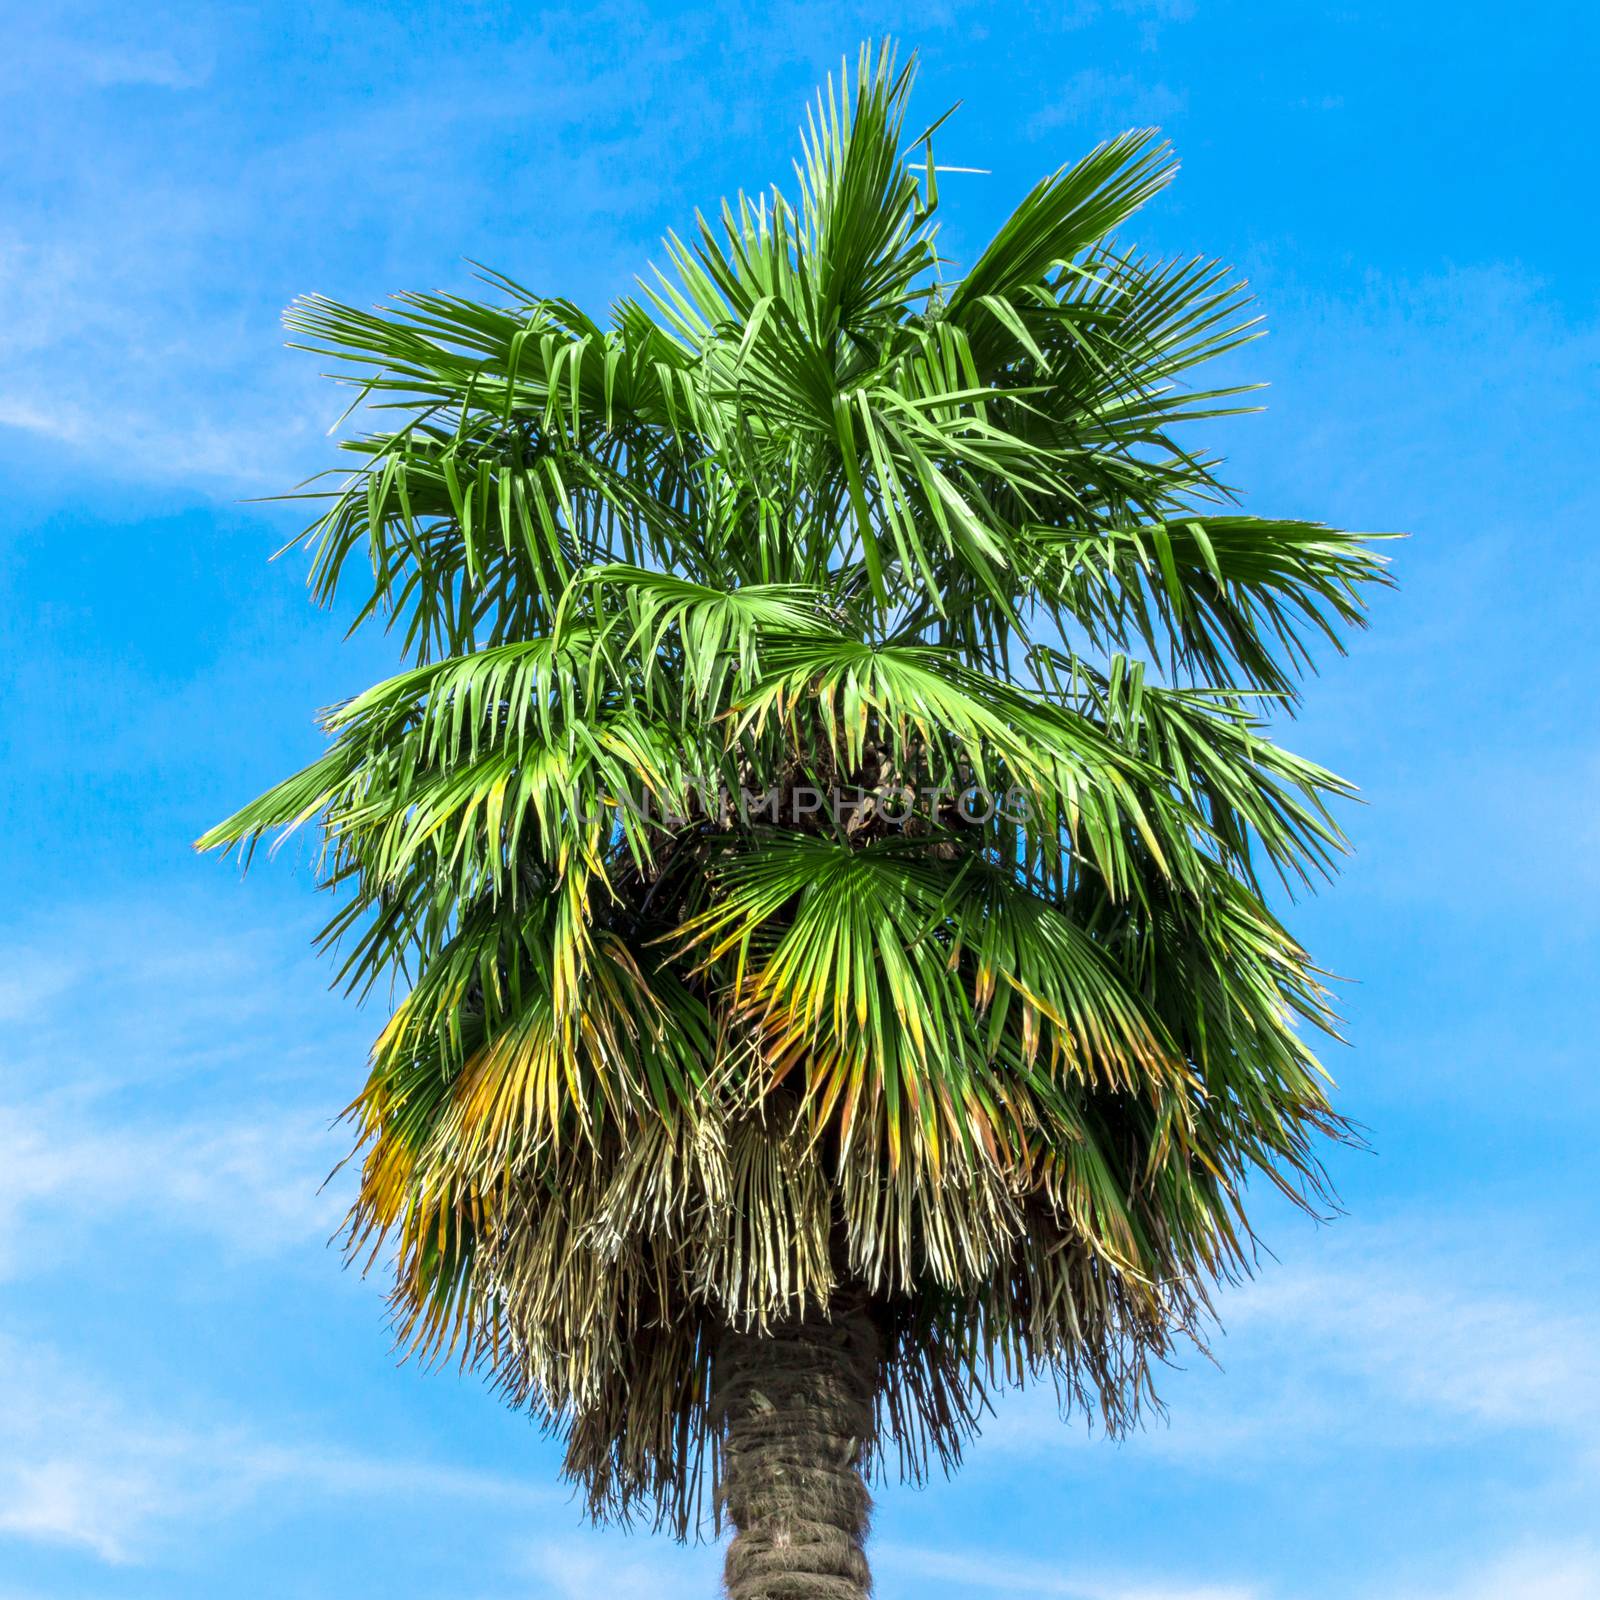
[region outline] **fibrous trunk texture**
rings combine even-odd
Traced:
[[[721,1340],[718,1405],[724,1427],[718,1489],[722,1512],[736,1531],[727,1553],[724,1579],[729,1600],[862,1600],[871,1590],[864,1548],[871,1504],[860,1466],[872,1428],[880,1350],[878,1330],[865,1310],[836,1308],[830,1319],[817,1312],[758,1332],[727,1331]]]

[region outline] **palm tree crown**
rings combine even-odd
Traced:
[[[817,101],[792,196],[742,197],[667,246],[671,267],[605,321],[491,275],[492,302],[410,293],[374,313],[308,297],[288,317],[304,346],[332,357],[381,426],[344,444],[357,459],[310,530],[317,596],[359,588],[359,621],[382,616],[403,640],[410,668],[326,714],[327,753],[204,836],[209,849],[320,819],[345,977],[359,992],[398,974],[404,987],[353,1109],[362,1151],[350,1246],[393,1257],[399,1324],[423,1352],[457,1352],[559,1430],[596,1515],[648,1509],[682,1536],[700,1524],[707,1481],[731,1507],[726,1440],[736,1354],[810,1318],[866,1317],[868,1436],[848,1441],[857,1463],[916,1476],[955,1459],[994,1384],[1047,1374],[1116,1429],[1135,1415],[1155,1360],[1204,1312],[1208,1284],[1249,1267],[1245,1185],[1255,1175],[1315,1204],[1320,1137],[1342,1132],[1301,1025],[1331,1022],[1316,970],[1265,904],[1266,878],[1311,881],[1343,844],[1328,806],[1347,786],[1268,737],[1318,641],[1336,646],[1383,567],[1365,541],[1318,524],[1238,515],[1216,469],[1173,431],[1236,408],[1237,389],[1195,390],[1189,371],[1252,336],[1239,284],[1215,262],[1149,260],[1113,237],[1174,171],[1164,145],[1130,132],[1036,185],[964,274],[938,254],[932,132],[906,138],[909,74],[884,50]]]

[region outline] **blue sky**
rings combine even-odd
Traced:
[[[785,177],[806,92],[860,38],[888,31],[921,51],[928,120],[960,97],[940,158],[990,173],[948,180],[946,246],[959,259],[1038,176],[1127,124],[1162,124],[1185,168],[1138,229],[1152,248],[1226,256],[1251,278],[1273,332],[1234,364],[1271,385],[1266,415],[1229,424],[1222,440],[1251,509],[1411,533],[1369,633],[1313,687],[1298,745],[1362,784],[1350,870],[1296,924],[1344,989],[1352,1046],[1332,1057],[1345,1109],[1369,1127],[1374,1150],[1335,1162],[1349,1216],[1322,1230],[1266,1208],[1263,1272],[1220,1303],[1226,1334],[1166,1381],[1170,1419],[1119,1445],[1058,1422],[1043,1396],[1010,1396],[954,1482],[880,1494],[876,1551],[880,1596],[1035,1594],[1082,1600],[1578,1600],[1600,1594],[1600,1199],[1595,1182],[1600,726],[1595,700],[1600,320],[1589,109],[1600,36],[1582,5],[1121,3],[705,6],[19,5],[0,26],[0,340],[0,761],[0,1600],[175,1600],[203,1596],[497,1600],[714,1592],[718,1552],[585,1529],[554,1475],[555,1448],[468,1379],[395,1367],[374,1285],[322,1248],[342,1203],[316,1187],[343,1147],[327,1121],[353,1093],[376,1020],[329,993],[305,946],[320,907],[293,851],[248,879],[187,849],[201,828],[317,749],[310,715],[393,665],[381,638],[352,642],[304,601],[300,563],[266,559],[295,527],[292,509],[247,503],[324,465],[339,402],[277,331],[280,306],[305,289],[366,301],[397,288],[466,287],[469,256],[597,306],[627,289],[666,231],[735,188]]]

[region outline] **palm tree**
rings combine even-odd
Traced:
[[[601,322],[490,273],[491,301],[407,293],[375,313],[307,297],[288,313],[302,346],[332,358],[372,421],[311,529],[316,597],[357,590],[357,623],[386,618],[413,665],[325,715],[328,751],[199,841],[249,852],[264,834],[320,820],[341,977],[361,994],[386,977],[404,986],[352,1109],[362,1157],[349,1248],[394,1263],[393,1309],[409,1347],[476,1366],[558,1433],[594,1517],[645,1514],[680,1537],[731,1522],[726,1583],[735,1599],[864,1595],[868,1478],[952,1468],[995,1387],[1045,1377],[1116,1431],[1149,1399],[1151,1367],[1204,1320],[1213,1283],[1250,1269],[1246,1183],[1261,1177],[1309,1208],[1325,1194],[1318,1147],[1344,1133],[1301,1025],[1331,1024],[1318,972],[1266,905],[1264,877],[1309,884],[1343,845],[1329,806],[1348,786],[1270,739],[1318,640],[1336,646],[1383,567],[1365,542],[1318,524],[1239,515],[1216,467],[1174,431],[1236,408],[1237,388],[1194,391],[1187,373],[1252,336],[1239,285],[1216,263],[1151,261],[1111,237],[1174,171],[1152,133],[1127,133],[1038,184],[961,276],[937,253],[932,132],[905,137],[910,74],[884,48],[817,99],[793,197],[740,198],[667,247],[671,269]]]

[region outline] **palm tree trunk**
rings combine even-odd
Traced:
[[[831,1318],[815,1312],[760,1333],[728,1331],[722,1337],[718,1407],[724,1428],[718,1494],[721,1510],[736,1531],[726,1556],[725,1583],[729,1600],[862,1600],[870,1593],[870,1575],[864,1549],[871,1503],[860,1467],[872,1430],[880,1348],[878,1330],[864,1308],[836,1308]]]

